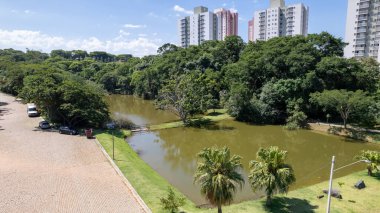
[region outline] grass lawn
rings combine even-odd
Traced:
[[[128,144],[124,141],[123,137],[130,132],[115,132],[115,163],[127,178],[148,206],[154,212],[163,212],[161,209],[159,198],[166,195],[166,188],[171,185],[139,157]],[[339,189],[343,197],[342,201],[332,197],[331,212],[380,212],[380,177],[368,177],[365,170],[338,179],[334,179],[334,188]],[[325,212],[327,200],[327,196],[319,200],[317,196],[322,194],[322,190],[328,188],[328,183],[324,182],[319,184],[289,192],[287,196],[275,196],[272,207],[266,208],[264,199],[244,202],[229,206],[223,207],[223,212],[239,213],[252,212]],[[96,137],[108,153],[112,155],[112,136],[106,132],[97,132]],[[186,198],[186,204],[180,209],[186,212],[217,212],[217,209],[199,209],[195,207],[194,203]],[[360,190],[355,189],[353,186],[360,178],[365,181],[367,188]],[[345,183],[341,188],[338,184],[338,182]],[[175,189],[178,194],[179,192]]]

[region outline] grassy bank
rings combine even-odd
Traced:
[[[141,159],[125,141],[123,138],[125,137],[125,133],[130,133],[126,132],[115,131],[115,163],[120,169],[133,186],[144,201],[153,212],[161,212],[159,198],[165,194],[167,188],[170,184]],[[108,132],[97,132],[96,137],[107,152],[112,158],[112,135]],[[194,204],[190,200],[186,200],[186,204],[183,208],[187,211],[192,212],[196,211]]]
[[[117,132],[115,135],[115,162],[142,198],[153,212],[163,212],[160,207],[159,198],[166,194],[166,188],[171,185],[140,158],[126,142],[123,138],[126,132]],[[380,212],[380,205],[377,204],[380,199],[380,177],[376,178],[367,176],[365,171],[364,171],[334,180],[334,187],[341,191],[343,198],[341,201],[333,198],[332,205],[332,212]],[[264,206],[265,201],[263,199],[259,200],[249,201],[224,207],[224,212],[238,213],[249,212],[324,212],[326,205],[326,196],[319,200],[317,196],[322,194],[322,190],[328,188],[328,183],[324,182],[312,186],[290,192],[287,196],[279,196],[275,197],[273,205],[270,209]],[[98,132],[96,136],[107,152],[112,156],[112,136],[106,132]],[[216,209],[199,209],[195,207],[194,203],[186,198],[186,205],[181,209],[185,212],[216,212]],[[367,188],[359,191],[352,187],[360,178],[367,184]],[[337,183],[338,182],[345,183],[341,188]],[[249,188],[249,185],[244,186]]]
[[[206,115],[201,116],[197,116],[190,120],[190,122],[195,122],[195,123],[200,120],[209,122],[210,123],[214,123],[223,120],[227,119],[231,119],[233,118],[229,115],[228,114],[226,109],[217,109],[215,110],[209,110],[206,114]],[[181,121],[174,121],[176,122],[172,122],[155,125],[150,126],[149,129],[153,131],[155,130],[159,130],[173,128],[182,127],[186,125]]]
[[[323,133],[336,135],[352,139],[359,140],[367,142],[380,143],[380,133],[371,132],[349,128],[345,129],[341,127],[334,126],[330,126],[325,124],[311,123],[309,123],[309,128],[314,131]]]

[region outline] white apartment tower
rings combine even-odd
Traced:
[[[219,9],[215,10],[215,13],[209,12],[207,8],[202,6],[194,8],[194,14],[190,16],[179,19],[178,24],[179,33],[180,41],[180,47],[186,48],[192,45],[200,45],[203,41],[212,40],[224,40],[226,36],[237,35],[238,31],[238,14],[224,9]]]
[[[266,9],[267,10],[256,11],[254,15],[254,39],[257,40],[265,41],[273,37],[288,36],[302,35],[306,36],[308,33],[308,26],[309,8],[303,4],[298,4],[286,6],[284,0],[270,0],[270,8]]]
[[[345,42],[349,44],[346,46],[344,51],[345,57],[349,58],[356,57],[354,58],[371,57],[379,61],[380,61],[379,53],[380,31],[380,0],[348,0],[348,5],[346,27]]]

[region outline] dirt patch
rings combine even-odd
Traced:
[[[356,129],[350,128],[345,129],[342,127],[336,125],[332,125],[315,123],[309,123],[309,129],[320,133],[327,134],[331,134],[344,137],[348,139],[361,141],[366,142],[379,142],[377,139],[378,134]]]

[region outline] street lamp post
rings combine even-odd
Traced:
[[[335,159],[335,155],[334,157],[333,155],[332,160],[330,175],[329,184],[328,195],[328,199],[327,208],[326,212],[329,213],[330,213],[331,196],[332,184],[333,175],[334,169]]]
[[[112,141],[113,147],[112,145],[113,150],[113,154],[112,157],[113,155],[113,160],[115,160],[114,155],[114,129],[112,129]]]
[[[360,160],[344,166],[338,168],[334,170],[335,158],[335,156],[333,156],[332,159],[332,161],[330,173],[329,185],[328,196],[328,201],[326,211],[326,213],[330,213],[331,199],[332,184],[333,174],[334,172],[347,167],[361,162],[367,163],[371,163],[371,161],[367,160]]]

